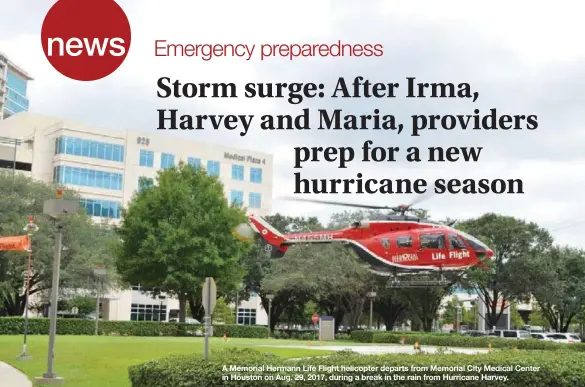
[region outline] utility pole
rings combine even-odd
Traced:
[[[44,202],[43,213],[47,215],[56,222],[57,231],[56,238],[55,254],[53,264],[53,273],[51,293],[50,314],[50,323],[49,340],[47,360],[47,370],[42,376],[35,379],[38,385],[50,384],[52,385],[64,383],[64,377],[58,377],[53,368],[54,364],[56,331],[57,321],[58,296],[60,273],[60,263],[62,250],[63,230],[63,225],[61,222],[63,218],[71,214],[76,214],[79,209],[79,200],[63,200],[63,189],[57,189],[57,199],[48,200]]]
[[[272,300],[273,300],[275,296],[273,294],[270,294],[266,295],[266,299],[267,298],[269,303],[268,314],[268,321],[269,337],[273,336],[271,334],[271,310]]]
[[[95,331],[94,333],[96,336],[99,335],[99,328],[100,306],[100,292],[102,288],[103,278],[105,278],[107,274],[106,270],[100,264],[94,271],[94,275],[97,280],[97,287],[96,313]]]
[[[23,230],[27,232],[28,239],[27,260],[27,268],[25,282],[25,305],[24,328],[24,339],[22,351],[21,355],[17,357],[20,360],[28,360],[32,358],[27,352],[28,321],[29,302],[30,286],[31,271],[32,249],[32,237],[34,232],[38,231],[38,227],[34,222],[34,218],[30,215],[28,223]]]
[[[373,302],[376,296],[377,296],[376,292],[372,291],[367,293],[367,298],[369,299],[370,303],[369,325],[369,329],[372,330],[373,330]]]

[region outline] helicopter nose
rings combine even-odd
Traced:
[[[489,249],[488,249],[486,254],[488,259],[491,259],[492,258],[494,254],[493,250]]]

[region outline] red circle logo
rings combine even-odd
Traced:
[[[113,0],[97,0],[91,1],[69,0],[58,0],[50,9],[44,19],[41,32],[42,47],[48,60],[57,71],[68,78],[81,81],[93,81],[101,79],[113,73],[124,61],[129,51],[131,40],[131,30],[129,21],[123,9]]]

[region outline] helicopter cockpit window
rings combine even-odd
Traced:
[[[457,249],[462,250],[467,249],[467,248],[462,238],[454,234],[449,234],[449,248],[452,249]]]
[[[420,236],[420,248],[425,249],[445,249],[445,238],[444,234],[425,234]]]
[[[412,237],[408,236],[401,236],[396,239],[397,247],[400,248],[408,248],[412,247],[413,243],[412,242]]]

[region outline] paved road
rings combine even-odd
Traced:
[[[32,382],[22,373],[18,370],[7,364],[0,362],[0,387],[32,387]]]
[[[297,348],[336,351],[349,350],[363,354],[414,354],[415,352],[413,346],[403,345],[381,346],[347,346],[317,345],[313,346],[303,345],[259,345],[263,347],[290,348]],[[476,349],[460,348],[442,347],[446,352],[466,354],[477,354],[488,353],[489,349]],[[429,353],[435,353],[439,347],[429,346],[423,346],[422,352]]]

